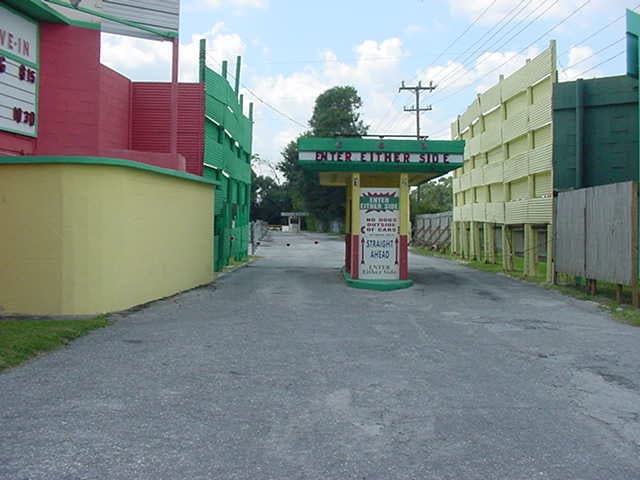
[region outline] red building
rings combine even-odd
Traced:
[[[1,103],[3,121],[0,125],[0,155],[77,156],[94,156],[132,160],[200,175],[203,169],[204,129],[204,87],[202,83],[180,84],[178,91],[178,154],[170,153],[170,83],[134,82],[100,63],[100,31],[97,25],[80,25],[43,3],[21,0],[8,0],[0,8],[0,59],[5,58],[6,68],[0,75],[20,85],[20,66],[31,72],[35,94],[31,110],[20,103],[11,104],[12,96],[5,91]],[[30,132],[15,133],[24,121],[32,123]],[[33,60],[25,59],[17,46],[26,47]],[[32,30],[36,32],[34,43],[21,29]],[[21,84],[29,87],[26,77]],[[24,119],[18,112],[24,112]]]

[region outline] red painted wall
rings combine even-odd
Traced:
[[[5,132],[0,132],[0,156],[5,155],[32,155],[35,149],[36,140],[31,137]]]
[[[40,23],[40,83],[38,135],[36,155],[94,155],[98,152],[99,138],[98,120],[100,104],[100,65],[99,61],[100,47],[100,32],[92,29],[56,24]]]
[[[132,149],[139,150],[165,152],[169,151],[170,83],[144,82],[133,82],[132,122]],[[202,84],[191,84],[183,83],[179,85],[178,104],[178,152],[186,157],[186,171],[202,176],[202,169],[204,142],[204,92]]]
[[[100,90],[99,94],[100,106],[98,119],[99,125],[99,143],[100,149],[130,149],[130,111],[131,81],[122,75],[104,65],[100,65]]]
[[[0,155],[78,155],[101,156],[127,159],[202,175],[204,140],[204,93],[202,84],[179,84],[179,110],[178,121],[179,125],[178,154],[169,154],[169,129],[170,83],[133,83],[127,78],[99,63],[100,49],[100,32],[95,30],[58,24],[40,23],[40,77],[37,139],[0,131]]]

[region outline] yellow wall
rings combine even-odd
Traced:
[[[553,85],[555,81],[555,43],[551,42],[550,47],[510,76],[504,79],[476,98],[451,126],[454,138],[466,140],[464,166],[454,171],[454,177],[460,181],[453,181],[454,205],[453,218],[455,222],[471,220],[469,213],[475,208],[472,204],[504,203],[504,208],[510,208],[509,202],[520,202],[511,209],[514,213],[504,221],[509,224],[540,223],[540,218],[546,218],[550,224],[552,215],[551,203],[543,216],[539,215],[541,200],[550,198],[552,181],[552,115],[551,100]],[[486,212],[483,219],[481,214],[474,217],[476,221],[495,222],[491,212],[480,205],[477,212]],[[490,196],[477,187],[489,186]],[[484,130],[472,128],[484,121]]]
[[[62,164],[19,165],[0,165],[0,223],[3,233],[0,237],[0,312],[45,315],[84,315],[120,310],[213,281],[213,224],[214,198],[212,185],[158,173],[119,166]]]

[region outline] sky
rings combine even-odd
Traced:
[[[220,73],[222,60],[229,60],[229,73],[235,73],[235,58],[242,56],[241,83],[246,115],[249,101],[254,103],[253,153],[260,156],[253,166],[259,174],[283,178],[275,167],[285,146],[308,128],[316,97],[330,87],[348,85],[356,88],[362,100],[361,117],[372,135],[412,135],[416,133],[415,114],[404,112],[403,107],[415,107],[415,98],[412,92],[398,92],[402,81],[408,86],[433,83],[435,90],[421,93],[420,106],[432,109],[421,114],[421,134],[433,139],[450,139],[450,123],[482,92],[496,83],[500,74],[509,75],[548,47],[552,39],[557,41],[559,81],[625,74],[626,68],[625,9],[640,10],[640,0],[397,0],[392,2],[379,0],[181,0],[180,51],[180,81],[197,81],[199,39],[207,39],[207,65]],[[102,34],[101,62],[136,81],[168,81],[170,77],[171,48],[169,43]]]

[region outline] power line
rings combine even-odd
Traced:
[[[605,60],[582,72],[577,76],[581,76],[593,70],[594,70],[600,66],[609,62],[622,55],[626,53],[626,50],[623,50]]]
[[[518,53],[523,53],[529,48],[537,43],[540,39],[545,37],[546,35],[565,22],[588,4],[592,0],[587,0],[581,5],[545,32],[524,48],[514,54],[504,62],[496,67],[475,80],[471,85],[475,84],[482,79],[501,68],[515,58]],[[461,91],[471,86],[467,85],[440,99],[440,102],[452,97]]]
[[[468,66],[469,62],[472,58],[476,59],[476,67],[485,62],[487,57],[478,61],[479,57],[475,58],[475,54],[484,49],[486,51],[499,50],[510,42],[514,38],[518,36],[549,10],[560,0],[556,0],[552,3],[547,5],[547,7],[534,18],[527,23],[519,30],[505,41],[503,41],[504,39],[521,25],[530,17],[536,13],[540,8],[544,7],[547,0],[544,0],[524,17],[489,46],[484,45],[480,45],[468,56],[464,59],[461,65],[448,74],[446,80],[452,77],[460,70],[464,70],[465,66]]]
[[[514,14],[511,18],[493,32],[483,43],[479,44],[485,36],[489,34],[493,28],[488,30],[475,44],[478,47],[469,55],[472,56],[480,49],[484,47],[483,46],[517,17],[517,14]],[[526,0],[522,0],[516,5],[497,22],[495,26],[496,27],[502,23],[502,22],[519,8]],[[471,44],[462,54],[453,58],[454,59],[450,61],[454,63],[457,59],[466,54],[473,48],[474,44]],[[469,57],[468,55],[462,62],[464,65]],[[530,5],[531,1],[528,1],[527,7]],[[436,77],[436,81],[440,80]]]
[[[626,14],[617,17],[605,25],[577,42],[572,48],[581,46],[588,40],[592,38],[622,19],[625,18]],[[614,42],[573,64],[568,66],[562,70],[566,70],[571,68],[593,57],[614,45],[624,40],[625,37]],[[606,63],[607,63],[620,56],[623,53],[619,53],[580,73],[578,76],[582,75]],[[451,130],[449,125],[433,134],[434,138],[444,133],[447,133]],[[571,48],[562,52],[559,56],[570,52]],[[633,10],[640,8],[640,3],[633,7]],[[528,45],[525,49],[530,47]]]
[[[303,128],[307,128],[308,127],[304,124],[263,99],[259,96],[252,90],[245,85],[242,81],[240,84],[242,88],[243,88],[257,100],[262,104],[269,108],[291,122]],[[213,62],[211,63],[220,63],[212,56],[207,53],[207,58]],[[226,74],[233,80],[235,80],[235,76],[229,72]]]
[[[471,24],[468,25],[466,29],[453,40],[436,58],[433,62],[437,62],[448,50],[474,26],[488,11],[488,10],[494,6],[497,0],[495,0],[490,4],[473,20]]]
[[[530,26],[543,15],[547,12],[557,4],[559,0],[555,0],[554,2],[550,4],[541,12],[537,16],[531,20],[522,28],[509,38],[496,49],[498,50],[503,47],[520,34]],[[487,61],[490,57],[488,56],[478,61],[475,66],[477,66]],[[511,58],[498,67],[499,68],[509,62],[513,58],[515,57],[515,53]],[[528,46],[521,51],[525,50],[535,43],[540,39],[538,38]],[[539,9],[539,6],[525,18],[527,18]],[[546,32],[543,36],[550,31],[556,28],[559,25],[555,25],[552,29]],[[445,80],[451,80],[452,74],[445,78]],[[592,0],[587,0],[583,6],[590,2]],[[490,47],[490,48],[494,48],[495,44]],[[507,34],[511,33],[511,29]],[[503,36],[500,40],[502,40]]]
[[[515,18],[515,15],[500,27],[500,25],[508,17],[520,6],[527,0],[522,0],[517,5],[508,12],[493,26],[483,35],[477,40],[480,41],[493,30],[496,30],[487,40],[487,41],[492,38]],[[384,126],[391,128],[397,124],[402,112],[397,113],[380,126]],[[477,23],[493,4],[491,4],[477,17],[473,21],[463,33],[466,33],[473,25]],[[440,58],[447,50],[449,48],[455,44],[455,41],[460,39],[464,34],[461,34],[442,51],[435,60]],[[454,57],[454,61],[461,56],[466,54],[473,46],[473,44],[460,54]],[[393,107],[398,96],[397,93],[389,110]],[[443,69],[440,73],[440,75],[446,74],[446,69]],[[436,77],[435,82],[438,83],[441,77],[440,78]]]
[[[433,61],[435,63],[461,38],[482,18],[485,14],[498,0],[495,0],[490,4],[466,27],[464,31],[460,34],[451,42],[447,46],[444,50],[439,53]],[[393,99],[389,108],[383,117],[386,118],[392,110],[395,104],[399,97],[399,92],[397,92]],[[388,122],[383,123],[385,124],[380,124],[378,130],[381,130],[382,126],[388,124]]]
[[[533,19],[528,22],[524,27],[519,30],[502,44],[497,49],[503,48],[502,47],[525,30],[544,14],[557,4],[559,0],[556,0],[550,4],[540,13]],[[545,4],[547,0],[544,0],[541,4],[536,7],[533,11],[529,12],[526,16],[504,35],[502,37],[492,44],[490,48],[494,48],[502,39],[520,25],[528,18],[539,10]],[[454,74],[465,67],[464,64],[455,68],[453,72],[449,72],[445,78],[440,81],[452,80],[456,78]],[[483,59],[476,63],[477,66],[485,62],[489,57]],[[475,53],[485,46],[481,45],[473,52]],[[392,125],[394,125],[398,117],[399,116],[395,116]],[[442,89],[446,91],[447,86]],[[469,55],[465,61],[470,57]]]
[[[600,53],[608,49],[617,44],[626,40],[626,36],[611,43],[597,51],[586,57],[585,57],[578,61],[574,63],[567,66],[564,70],[566,70],[570,68],[572,68],[586,61]]]

